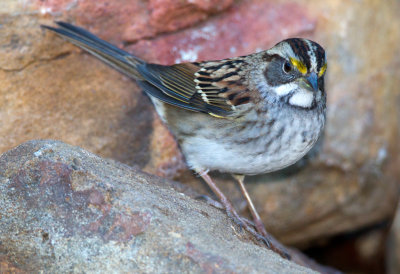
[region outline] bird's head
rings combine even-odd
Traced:
[[[262,96],[272,96],[279,100],[292,106],[307,109],[312,109],[320,103],[325,102],[324,77],[327,67],[325,52],[323,48],[318,44],[310,40],[299,38],[292,38],[280,42],[270,49],[264,52],[262,57],[266,65],[262,75],[265,77],[263,92]]]

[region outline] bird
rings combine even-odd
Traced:
[[[273,236],[268,233],[244,185],[244,177],[276,171],[292,165],[304,156],[316,143],[324,129],[326,117],[326,94],[324,86],[324,79],[327,68],[327,61],[324,48],[316,42],[303,38],[289,38],[279,42],[270,49],[243,56],[220,60],[164,65],[149,63],[103,40],[86,30],[66,22],[56,21],[56,27],[44,25],[40,27],[51,31],[90,53],[112,67],[133,79],[151,99],[159,116],[177,140],[189,168],[201,176],[217,197],[231,219],[284,258],[290,258],[289,252]],[[232,174],[237,181],[248,205],[253,221],[248,220],[240,216],[232,204],[209,175],[210,170]]]

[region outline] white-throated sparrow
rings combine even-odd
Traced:
[[[227,210],[229,216],[259,239],[263,240],[273,249],[284,255],[282,248],[267,232],[243,184],[244,175],[253,175],[278,170],[293,164],[307,153],[318,139],[324,127],[326,107],[326,95],[324,89],[324,75],[327,67],[325,53],[322,47],[316,43],[306,39],[295,38],[284,40],[268,50],[241,57],[222,60],[179,64],[168,66],[147,63],[132,55],[104,41],[83,29],[64,22],[57,22],[58,28],[42,26],[55,32],[76,45],[86,50],[108,64],[137,81],[139,85],[151,98],[161,119],[165,122],[178,141],[189,166],[202,176]],[[229,201],[207,174],[211,169],[234,174],[249,205],[254,221],[255,230],[251,224],[239,216]]]

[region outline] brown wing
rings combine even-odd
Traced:
[[[235,106],[250,102],[250,96],[245,84],[245,78],[241,69],[244,62],[241,58],[237,58],[219,61],[196,63],[190,63],[178,64],[171,66],[166,66],[151,64],[138,65],[138,70],[142,76],[151,86],[145,83],[141,83],[141,86],[151,95],[163,100],[164,102],[195,111],[204,112],[214,116],[220,116],[224,117],[232,114],[235,110]]]
[[[251,97],[246,82],[244,66],[246,66],[245,61],[240,57],[237,58],[230,59],[214,62],[205,62],[200,65],[201,69],[195,73],[196,90],[201,94],[203,99],[210,104],[217,105],[223,107],[228,107],[234,111],[236,106],[250,102]]]
[[[83,29],[64,22],[57,22],[58,28],[43,26],[42,27],[53,31],[78,46],[86,50],[114,68],[137,80],[140,86],[150,95],[170,104],[190,110],[201,112],[220,117],[227,117],[235,111],[235,106],[249,102],[250,98],[242,68],[245,63],[241,57],[237,58],[211,62],[178,64],[171,66],[165,66],[153,64],[148,64],[136,57],[126,52],[97,37],[91,33]]]

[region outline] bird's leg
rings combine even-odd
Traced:
[[[218,209],[224,209],[225,211],[225,206],[220,202],[217,201],[206,195],[200,195],[194,198],[197,199],[201,199],[205,201],[208,204]],[[249,225],[253,227],[255,227],[255,225],[253,221],[246,219],[248,218],[241,217],[241,220]]]
[[[233,176],[239,183],[240,189],[246,200],[251,214],[252,215],[254,224],[256,229],[261,235],[266,236],[267,234],[265,227],[248,193],[244,185],[244,175],[233,175]]]
[[[232,204],[228,199],[217,186],[213,181],[210,176],[208,176],[207,171],[203,172],[197,172],[204,180],[214,193],[219,199],[224,206],[229,217],[232,218],[235,223],[249,232],[259,241],[261,241],[267,245],[267,247],[276,252],[284,258],[290,259],[290,255],[282,245],[270,235],[267,232],[265,236],[259,233],[247,222],[241,217],[239,215],[235,209]]]
[[[282,256],[289,259],[290,257],[285,247],[267,232],[263,223],[246,189],[244,185],[244,176],[242,175],[233,175],[233,176],[239,183],[242,192],[248,204],[253,220],[256,229],[263,237],[267,239],[270,245],[270,248]]]
[[[198,173],[204,180],[211,189],[216,196],[217,196],[227,212],[228,216],[232,218],[235,222],[237,224],[241,227],[247,228],[248,225],[244,223],[241,219],[241,218],[231,203],[228,199],[212,180],[207,171],[203,172],[198,172]],[[250,227],[248,227],[252,230],[255,230]]]

